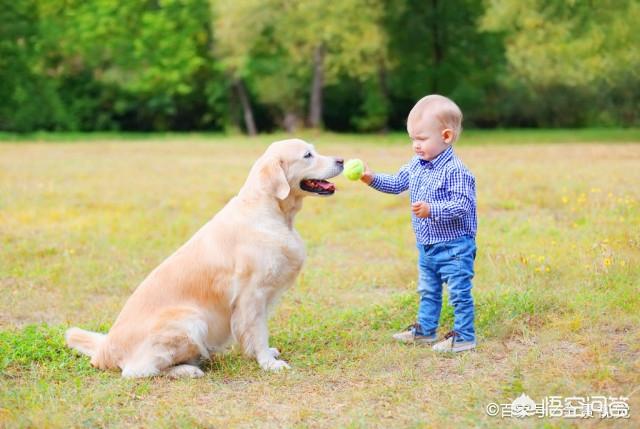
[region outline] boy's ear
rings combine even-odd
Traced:
[[[442,131],[442,136],[443,140],[446,144],[450,144],[453,142],[454,134],[453,130],[447,128]]]

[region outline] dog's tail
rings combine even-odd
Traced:
[[[65,337],[67,345],[83,354],[87,355],[92,358],[96,356],[106,338],[106,335],[94,332],[87,331],[76,327],[72,327],[66,331]]]

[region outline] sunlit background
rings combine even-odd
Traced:
[[[466,0],[394,1],[372,0],[235,0],[3,0],[0,9],[0,130],[16,132],[44,130],[71,131],[121,130],[142,131],[195,130],[260,132],[308,127],[337,131],[368,132],[402,129],[407,113],[415,100],[428,93],[440,93],[455,99],[465,114],[465,128],[532,127],[638,126],[640,97],[640,3],[635,0]]]

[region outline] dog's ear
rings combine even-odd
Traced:
[[[290,192],[290,186],[287,180],[283,166],[283,161],[276,158],[271,158],[266,160],[260,171],[260,179],[268,192],[281,200],[287,198]]]

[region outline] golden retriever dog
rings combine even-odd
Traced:
[[[254,164],[245,183],[237,195],[190,239],[149,274],[129,298],[107,335],[74,328],[66,332],[67,346],[91,357],[91,365],[101,369],[122,369],[122,377],[146,377],[160,375],[172,377],[199,377],[205,375],[197,365],[201,358],[209,359],[212,353],[221,352],[235,340],[247,356],[254,357],[263,370],[279,370],[290,366],[279,358],[279,350],[270,347],[267,319],[270,310],[284,291],[293,284],[303,265],[305,254],[304,242],[294,228],[294,219],[306,196],[333,195],[336,186],[326,180],[342,173],[344,159],[319,155],[311,144],[297,138],[274,142]]]

